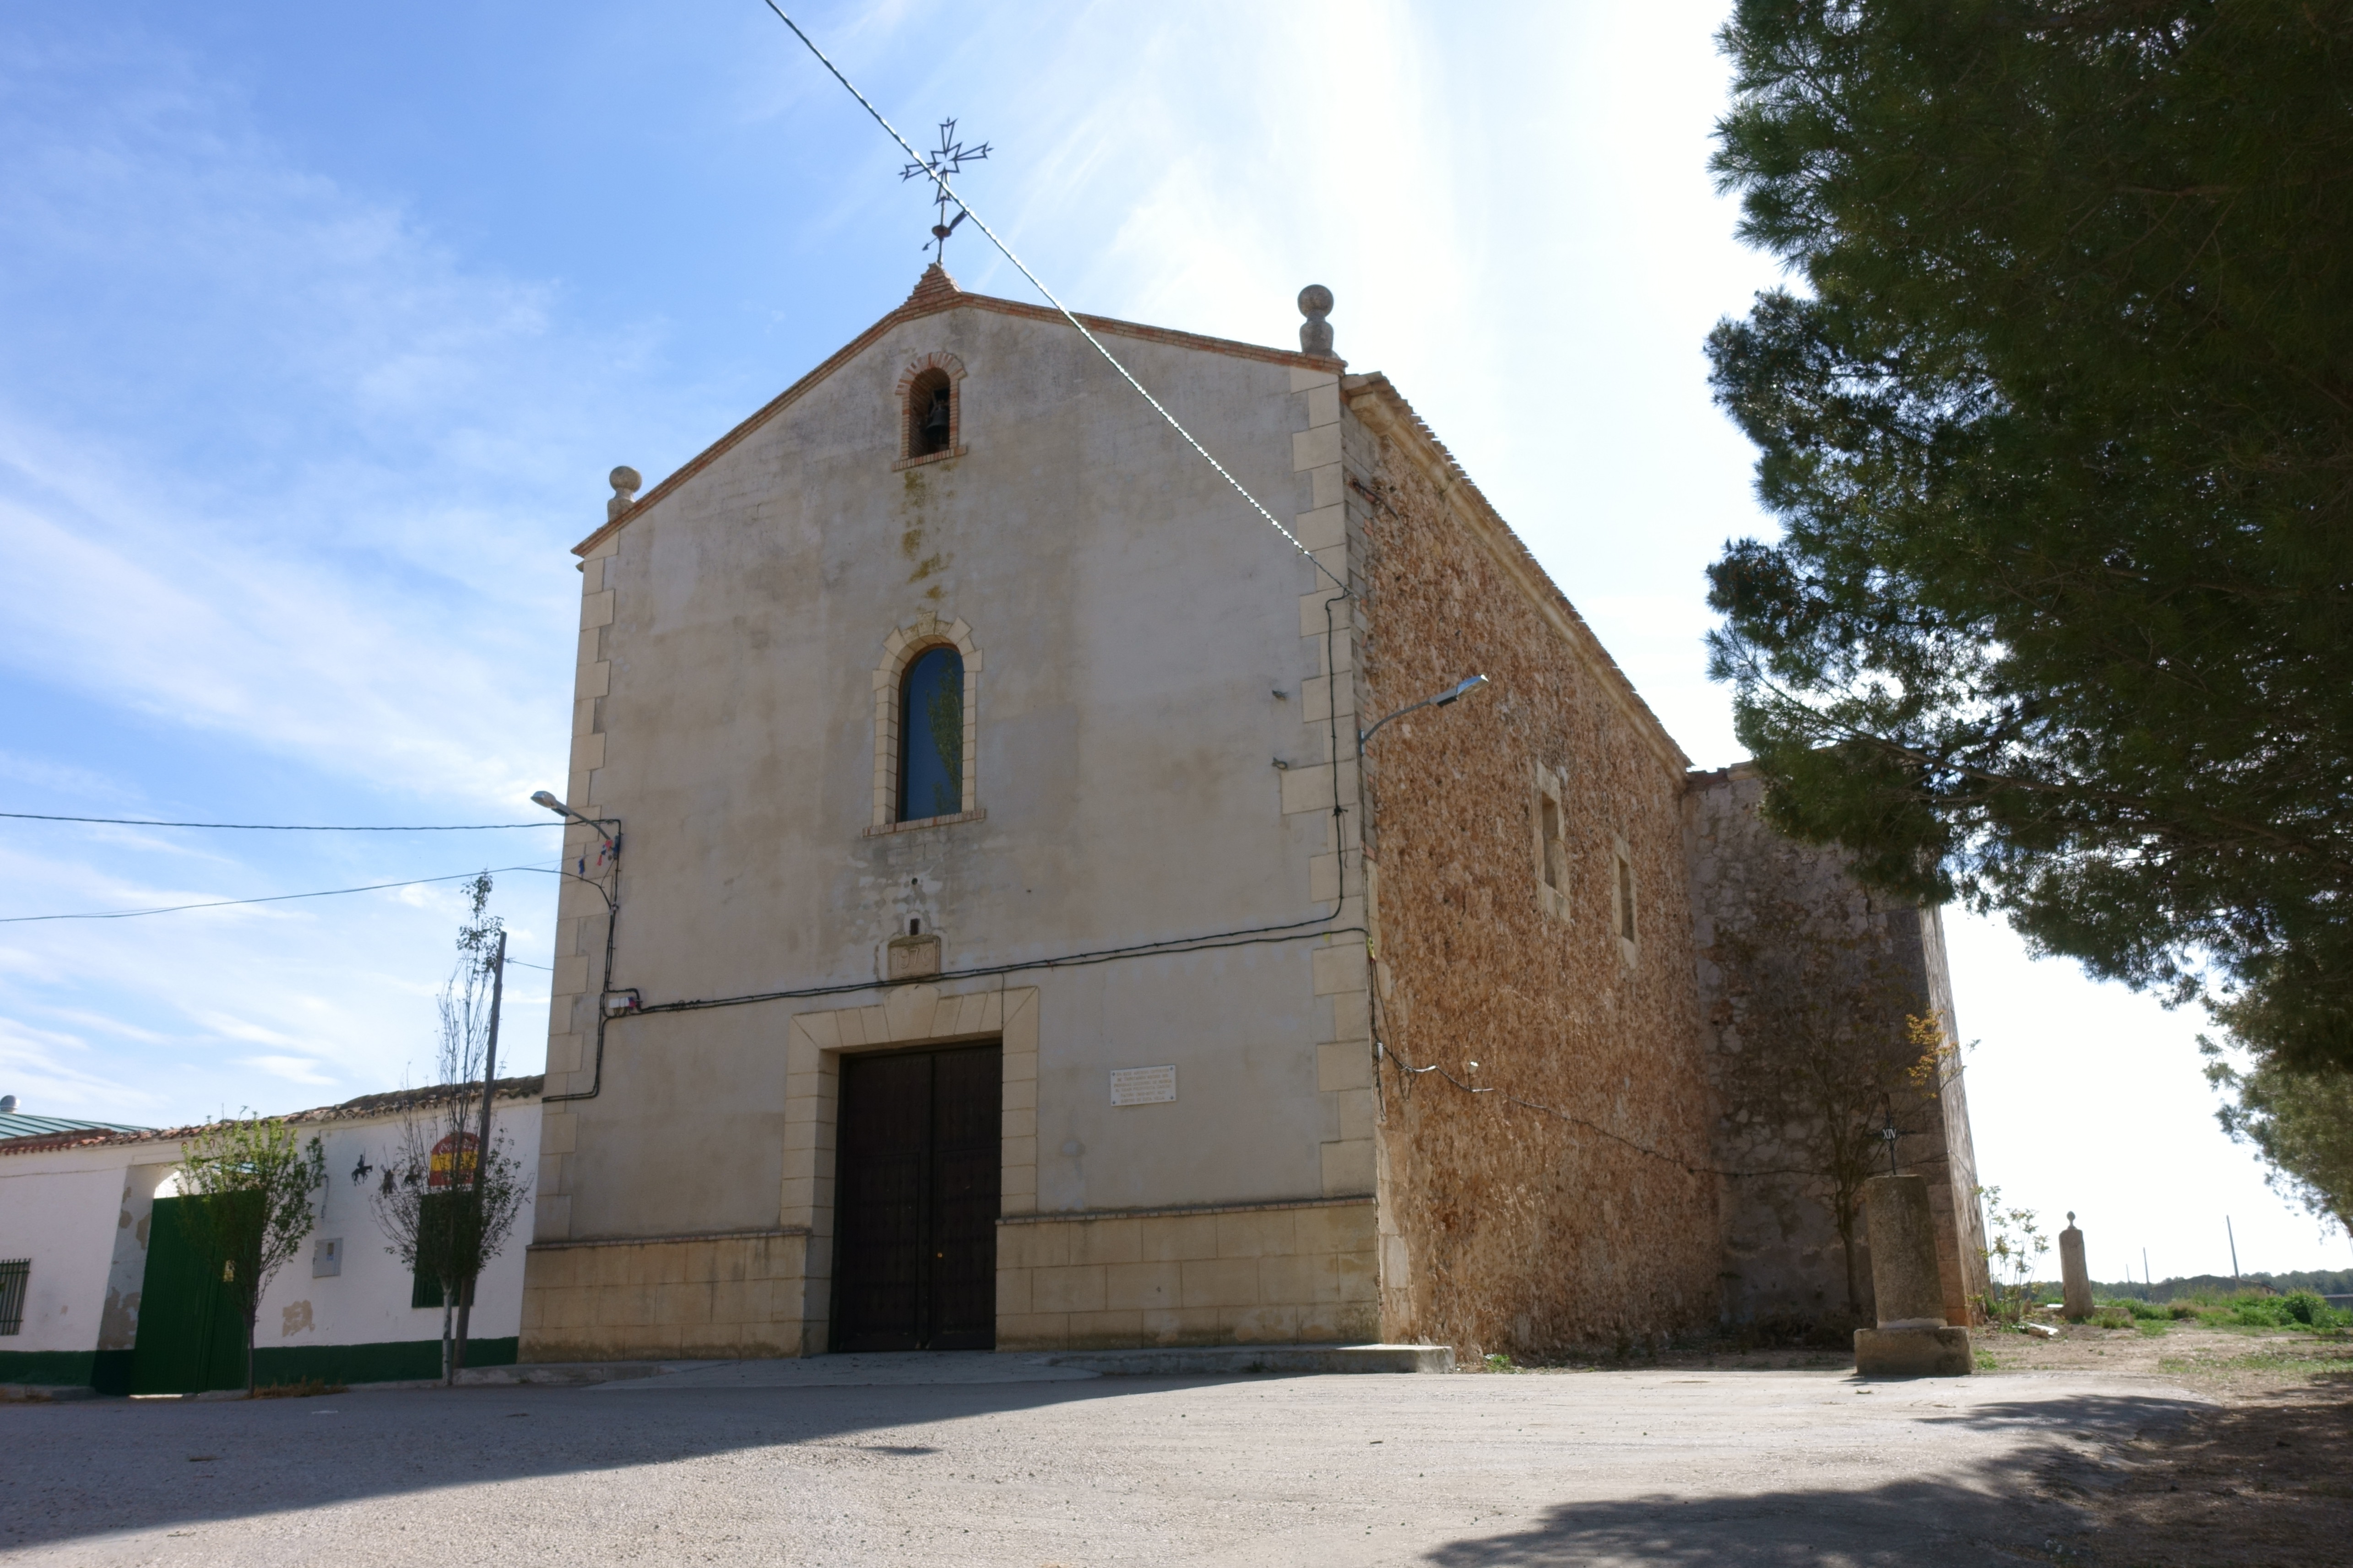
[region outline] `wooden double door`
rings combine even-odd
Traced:
[[[994,1348],[996,1226],[1000,1204],[1002,1045],[987,1044],[843,1057],[839,1073],[831,1346],[838,1351],[967,1350]]]

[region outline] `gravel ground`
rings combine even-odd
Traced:
[[[2123,1485],[2136,1444],[2189,1429],[2213,1408],[2177,1382],[2067,1370],[1867,1384],[1837,1371],[1690,1366],[1588,1373],[1194,1379],[1071,1378],[1064,1368],[1007,1383],[1001,1358],[880,1358],[869,1382],[811,1382],[808,1363],[751,1363],[600,1387],[373,1392],[255,1402],[113,1401],[0,1406],[0,1556],[46,1563],[432,1565],[638,1563],[1008,1565],[1071,1568],[1114,1564],[2005,1563],[2087,1560],[2102,1520],[2086,1500]]]
[[[2227,1568],[2231,1565],[2342,1565],[2353,1556],[2353,1336],[2274,1330],[2216,1329],[2173,1323],[2160,1332],[2069,1326],[2056,1341],[1981,1331],[1978,1339],[1997,1367],[2047,1374],[2147,1376],[2181,1384],[2213,1403],[2190,1419],[2121,1447],[2110,1468],[2096,1472],[2046,1471],[2039,1479],[2044,1496],[2074,1501],[2091,1522],[2104,1562],[2161,1568]]]

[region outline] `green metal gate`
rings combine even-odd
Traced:
[[[245,1386],[245,1331],[239,1306],[185,1226],[183,1198],[158,1198],[153,1205],[132,1363],[131,1394],[189,1393]]]

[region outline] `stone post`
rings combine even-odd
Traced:
[[[1967,1329],[1949,1326],[1945,1319],[1934,1229],[1926,1181],[1915,1174],[1873,1177],[1865,1185],[1865,1215],[1878,1327],[1854,1331],[1857,1372],[1867,1376],[1964,1375],[1973,1372],[1974,1363]]]
[[[2086,1321],[2094,1315],[2094,1306],[2086,1267],[2083,1234],[2074,1225],[2075,1215],[2070,1210],[2067,1227],[2061,1232],[2058,1240],[2063,1279],[2063,1311],[2066,1320],[2073,1322]]]

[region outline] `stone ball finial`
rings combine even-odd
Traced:
[[[1298,307],[1306,319],[1299,330],[1303,353],[1328,356],[1333,354],[1333,330],[1326,319],[1335,303],[1334,294],[1326,286],[1312,284],[1301,290],[1297,300]]]
[[[2074,1225],[2076,1216],[2074,1211],[2067,1211],[2067,1219],[2068,1223],[2071,1226]]]
[[[633,468],[623,465],[612,469],[608,479],[616,494],[607,502],[608,521],[616,519],[633,505],[636,493],[643,484],[641,475]]]

